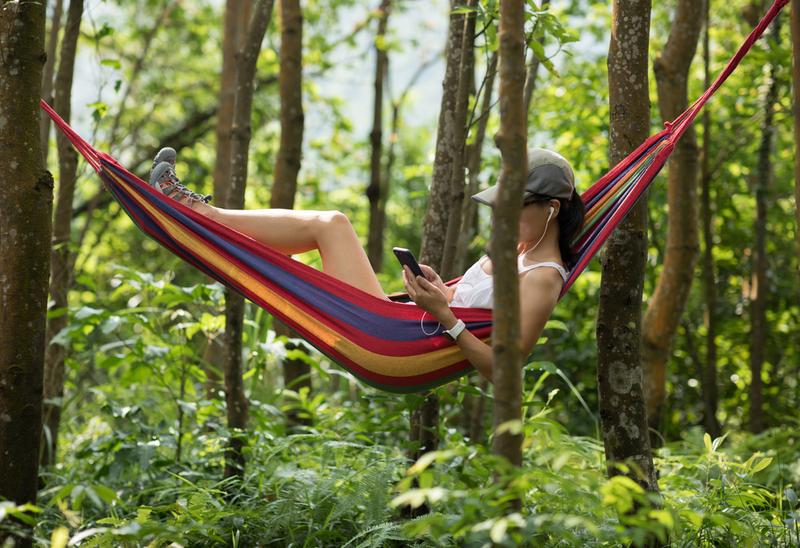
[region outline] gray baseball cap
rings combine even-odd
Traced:
[[[562,156],[556,152],[540,148],[533,148],[528,151],[528,175],[526,185],[524,190],[523,199],[529,195],[534,194],[567,199],[571,198],[575,188],[574,173],[568,161]],[[495,184],[484,190],[475,194],[471,198],[476,201],[493,207],[499,186]]]

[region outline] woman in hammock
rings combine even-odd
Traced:
[[[575,263],[570,243],[583,224],[584,204],[575,189],[573,170],[567,161],[557,153],[543,149],[531,149],[528,155],[529,168],[519,225],[518,264],[520,275],[521,349],[525,355],[530,353],[556,304],[568,271]],[[356,233],[347,217],[339,211],[311,211],[280,209],[236,210],[218,208],[207,204],[211,197],[194,193],[181,184],[175,173],[176,151],[165,147],[155,157],[150,182],[157,190],[184,203],[195,210],[288,255],[318,249],[321,257],[323,272],[380,298],[387,299]],[[465,324],[452,313],[450,306],[492,308],[492,264],[485,255],[469,268],[457,284],[449,288],[430,266],[420,265],[425,276],[414,276],[406,266],[403,273],[405,288],[412,300],[441,323],[446,334],[456,341],[466,359],[486,378],[492,379],[492,348],[463,328]],[[492,206],[497,192],[497,185],[471,196],[474,200]]]

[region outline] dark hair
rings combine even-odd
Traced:
[[[542,202],[546,202],[556,198],[560,203],[560,209],[557,217],[559,226],[559,247],[562,258],[568,269],[572,269],[577,261],[577,256],[573,250],[572,243],[582,227],[584,222],[585,206],[580,196],[577,192],[573,191],[572,197],[568,199],[554,197],[538,194],[533,194],[525,197],[523,206],[533,203]]]

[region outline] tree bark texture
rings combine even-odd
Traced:
[[[711,119],[710,109],[705,109],[703,115],[703,150],[701,168],[701,211],[703,242],[703,291],[705,299],[706,359],[702,369],[703,422],[706,431],[715,439],[721,434],[721,429],[717,416],[718,399],[716,330],[717,326],[717,298],[715,264],[713,256],[713,215],[711,203],[711,174],[710,165]],[[711,85],[709,32],[710,20],[710,2],[706,0],[705,30],[703,40],[704,74],[705,72],[704,85],[706,89]]]
[[[476,235],[478,228],[477,203],[470,197],[479,191],[479,177],[481,166],[482,153],[488,121],[492,105],[495,76],[497,69],[497,53],[491,57],[484,76],[481,105],[473,142],[467,146],[466,157],[468,178],[467,189],[462,201],[461,228],[459,233],[455,255],[453,259],[453,270],[457,275],[466,271],[469,246]]]
[[[791,9],[792,70],[793,103],[792,108],[794,124],[795,148],[795,203],[797,207],[795,209],[796,223],[797,269],[798,281],[800,281],[800,146],[796,145],[800,142],[800,0],[792,0]]]
[[[241,16],[244,0],[227,0],[224,19],[223,47],[222,67],[216,125],[216,161],[213,175],[214,193],[217,203],[227,204],[226,194],[228,189],[231,169],[231,134],[235,104],[236,86],[236,69],[237,65],[236,54],[241,46],[243,31],[247,27],[241,25]]]
[[[381,272],[383,264],[383,251],[385,220],[385,203],[388,197],[384,192],[388,186],[384,180],[381,162],[383,154],[383,97],[389,61],[385,38],[392,2],[391,0],[382,0],[378,12],[378,27],[374,44],[376,58],[375,63],[373,115],[373,123],[370,135],[371,152],[370,171],[370,182],[366,190],[366,195],[369,201],[370,209],[367,254],[374,271]]]
[[[281,126],[280,145],[276,161],[274,179],[271,195],[271,207],[293,209],[297,184],[297,178],[301,165],[302,144],[304,127],[304,116],[302,102],[302,32],[303,18],[299,0],[280,0],[281,32],[280,69],[279,82],[281,105],[280,114]]]
[[[77,176],[77,152],[62,131],[57,133],[59,168],[59,180],[52,240],[50,292],[54,310],[68,308],[68,294],[73,277],[72,272],[74,257],[70,251],[71,235],[72,207]],[[49,343],[69,322],[67,313],[48,319],[47,326],[44,386],[43,426],[46,430],[44,440],[49,442],[42,454],[42,464],[51,464],[55,461],[64,387],[66,350],[63,346]],[[72,113],[70,108],[76,51],[84,4],[83,0],[70,0],[55,83],[55,97],[54,107],[68,124]]]
[[[759,433],[764,429],[763,404],[763,387],[762,374],[765,352],[767,331],[766,306],[769,292],[768,263],[766,252],[767,222],[770,190],[773,168],[771,160],[775,129],[773,122],[775,106],[778,95],[778,81],[774,64],[769,65],[769,85],[764,104],[764,119],[762,127],[762,135],[758,153],[758,164],[754,182],[757,214],[754,227],[755,239],[753,254],[753,270],[750,295],[751,328],[750,333],[750,367],[751,371],[749,429],[755,433]],[[770,48],[774,50],[780,46],[780,14],[771,25]]]
[[[271,19],[273,0],[260,0],[255,6],[242,47],[239,52],[236,81],[235,106],[232,129],[230,186],[228,190],[226,208],[244,208],[244,193],[248,167],[248,150],[251,134],[252,103],[256,65],[264,35]],[[244,306],[244,298],[238,293],[228,290],[226,294],[226,322],[224,345],[227,350],[224,371],[228,424],[231,429],[241,431],[247,427],[248,405],[244,390],[242,375],[242,333]],[[242,451],[244,440],[242,434],[233,434],[226,458],[225,477],[242,474],[244,467],[244,458]]]
[[[495,292],[492,335],[494,399],[494,427],[493,452],[517,466],[521,465],[521,427],[508,428],[521,419],[523,358],[520,346],[521,335],[520,326],[519,281],[516,250],[518,241],[521,199],[527,176],[527,119],[524,101],[525,65],[524,4],[523,0],[501,0],[499,30],[499,89],[500,129],[494,138],[502,156],[502,166],[497,197],[493,212],[493,230],[490,244],[494,287],[503,287],[505,291]]]
[[[304,129],[304,114],[302,104],[302,35],[303,17],[299,0],[280,0],[281,36],[279,85],[280,95],[280,116],[281,128],[279,149],[276,160],[274,180],[271,192],[270,207],[292,209],[294,205],[298,175],[301,165],[302,145]],[[283,364],[284,384],[287,388],[297,391],[303,388],[311,389],[311,374],[310,365],[301,359],[286,359]],[[299,334],[275,318],[274,323],[277,334],[297,338]],[[304,345],[289,343],[286,349],[297,350],[304,350]],[[289,413],[289,423],[303,422],[293,413]]]
[[[474,11],[470,11],[465,16],[464,27],[461,46],[456,103],[456,123],[453,134],[454,143],[451,174],[450,191],[453,198],[452,203],[459,204],[463,203],[465,191],[465,162],[466,140],[468,134],[467,121],[467,115],[470,93],[474,76],[474,40],[476,19]],[[461,224],[462,207],[451,208],[447,221],[447,226],[440,274],[445,279],[451,279],[460,273],[454,268],[454,264]],[[465,7],[471,9],[475,7],[477,0],[467,0]]]
[[[668,179],[668,229],[663,268],[642,322],[642,360],[648,420],[651,429],[658,431],[666,393],[666,366],[670,356],[671,344],[678,327],[692,283],[699,244],[697,216],[697,181],[699,161],[696,133],[692,125],[677,143],[669,160]],[[663,52],[654,62],[660,112],[664,121],[671,121],[688,107],[688,76],[691,63],[695,55],[705,12],[705,0],[678,0],[668,39]],[[657,441],[659,436],[653,435],[650,443]]]
[[[601,258],[602,276],[597,326],[598,352],[598,396],[608,474],[612,476],[621,473],[614,463],[628,460],[640,469],[641,475],[631,471],[630,476],[649,491],[658,490],[648,433],[642,382],[640,344],[641,338],[640,327],[644,270],[646,251],[646,201],[642,201],[619,226],[608,240]],[[645,140],[649,132],[648,52],[651,0],[614,0],[608,61],[610,104],[610,164],[615,165]]]
[[[56,0],[53,11],[47,42],[47,58],[44,66],[42,82],[42,98],[49,104],[53,105],[53,80],[56,62],[56,54],[63,9],[63,0]],[[40,127],[43,155],[43,161],[45,168],[47,165],[49,150],[50,116],[43,110],[40,114]]]
[[[47,296],[50,261],[51,217],[53,194],[53,178],[44,168],[41,146],[39,104],[44,60],[45,8],[43,2],[9,2],[0,6],[0,163],[0,251],[0,497],[20,504],[36,502],[41,425],[41,415]],[[16,546],[31,546],[29,539],[16,539]],[[0,545],[6,540],[7,534],[0,533]]]
[[[469,254],[469,247],[477,232],[478,226],[477,203],[470,197],[478,192],[482,153],[488,121],[492,105],[495,76],[497,69],[497,55],[495,52],[490,59],[482,85],[482,93],[481,108],[478,119],[473,142],[466,147],[468,179],[467,190],[462,202],[461,229],[459,233],[456,251],[453,261],[453,271],[457,274],[465,271]],[[463,429],[469,436],[472,443],[483,443],[485,438],[484,423],[484,415],[487,397],[481,394],[474,395],[467,394],[464,399]],[[479,380],[479,385],[484,392],[488,389],[488,381],[482,376]]]
[[[451,10],[446,51],[446,63],[441,104],[438,123],[437,136],[432,180],[429,193],[429,200],[424,221],[421,249],[419,260],[441,273],[449,218],[456,197],[451,185],[453,180],[452,175],[456,160],[464,143],[457,141],[456,136],[459,129],[463,130],[466,114],[460,115],[457,109],[459,82],[461,71],[462,48],[465,29],[466,15],[462,13],[452,13],[461,5],[459,0],[451,0],[450,5]]]
[[[456,199],[453,187],[453,171],[459,155],[463,156],[466,116],[466,106],[459,112],[459,94],[465,33],[467,28],[467,14],[452,13],[460,5],[458,0],[451,0],[445,72],[437,133],[436,150],[428,204],[424,221],[422,243],[419,258],[420,262],[429,265],[445,277],[442,263],[452,202]],[[438,444],[438,404],[438,397],[435,392],[428,392],[421,407],[413,411],[411,440],[419,440],[419,450],[412,453],[412,459],[418,458],[422,453],[435,449]]]

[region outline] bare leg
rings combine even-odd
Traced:
[[[338,279],[378,297],[388,300],[381,287],[355,231],[347,217],[339,211],[327,211],[276,209],[239,210],[218,208],[197,201],[192,205],[194,209],[287,255],[318,249],[322,259],[323,271]]]

